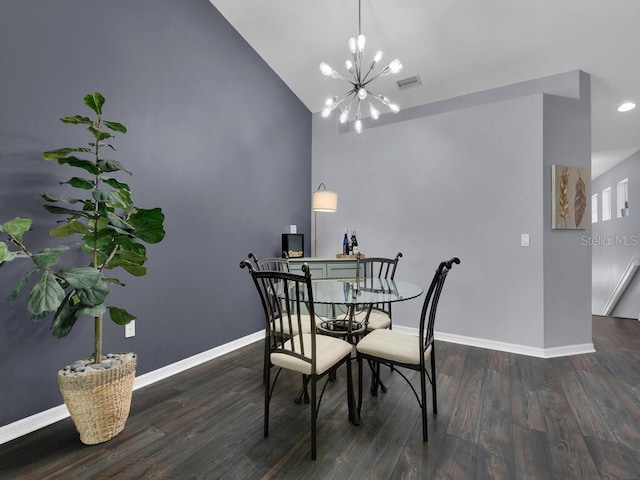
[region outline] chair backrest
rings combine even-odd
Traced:
[[[357,256],[356,271],[360,277],[369,277],[387,279],[393,280],[395,275],[399,259],[403,256],[400,251],[395,258],[372,257],[368,258],[360,258],[360,255]]]
[[[375,278],[392,280],[394,279],[399,259],[403,256],[400,251],[395,258],[374,257],[362,258],[358,254],[356,265],[356,271],[357,279],[364,279],[365,284],[363,288],[367,288],[367,278]],[[380,303],[369,306],[368,311],[370,312],[374,309],[391,316],[391,303]]]
[[[290,272],[288,256],[282,258],[274,257],[270,257],[261,259],[257,259],[257,258],[253,253],[249,253],[248,258],[252,260],[257,270],[270,270],[275,271]]]
[[[299,275],[277,270],[256,270],[247,259],[240,263],[240,268],[248,268],[258,291],[264,311],[266,331],[265,338],[268,343],[268,353],[281,353],[305,360],[311,364],[311,371],[315,373],[315,329],[310,330],[311,344],[297,341],[286,332],[304,332],[304,316],[300,314],[301,310],[301,304],[305,305],[312,319],[314,314],[313,293],[312,289],[310,268],[306,263],[302,265],[303,274]]]
[[[460,258],[454,257],[447,261],[442,261],[437,268],[425,298],[421,314],[419,334],[420,336],[420,343],[425,351],[433,342],[435,318],[438,304],[444,283],[449,272],[452,268],[453,264],[460,264]]]

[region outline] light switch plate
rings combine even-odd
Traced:
[[[529,235],[528,233],[524,233],[522,234],[521,235],[521,246],[526,247],[527,247],[530,245],[529,240]]]

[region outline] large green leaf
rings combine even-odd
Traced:
[[[85,289],[76,290],[81,303],[85,306],[95,306],[103,303],[105,299],[110,292],[109,286],[103,281],[99,280],[93,287]]]
[[[128,184],[121,182],[114,178],[103,178],[102,181],[107,184],[114,188],[122,190],[130,191],[130,188]]]
[[[27,300],[27,307],[32,314],[36,315],[57,310],[65,296],[64,291],[57,281],[55,277],[52,273],[45,271],[43,275],[40,279],[34,286]]]
[[[125,310],[124,309],[112,306],[108,306],[109,314],[112,321],[119,325],[125,325],[137,318]]]
[[[132,201],[130,192],[125,190],[118,190],[117,192],[122,201],[127,207],[125,210],[130,211],[130,207],[133,207],[133,201]]]
[[[129,218],[129,223],[134,227],[136,236],[147,243],[158,243],[164,238],[165,234],[163,227],[164,215],[159,207],[152,209],[137,209]]]
[[[99,317],[103,315],[106,310],[105,304],[101,304],[96,306],[90,307],[83,307],[78,310],[78,316],[87,315],[93,317]]]
[[[30,277],[32,275],[40,269],[36,266],[30,269],[21,279],[18,284],[10,293],[7,297],[8,301],[14,300],[24,289],[27,285]]]
[[[120,235],[115,238],[115,242],[120,246],[120,250],[131,251],[137,253],[141,255],[146,255],[146,247],[142,244],[138,242],[134,239],[127,237],[129,236]]]
[[[83,200],[71,197],[65,196],[56,195],[48,194],[44,193],[46,194],[41,194],[41,197],[47,201],[52,202],[65,202],[71,204],[75,204],[75,203],[83,201]]]
[[[92,174],[97,175],[101,173],[101,170],[92,162],[88,160],[82,159],[73,156],[69,156],[71,157],[58,158],[58,163],[62,165],[66,164],[73,167],[77,167],[83,169]]]
[[[89,230],[83,223],[76,220],[69,220],[71,221],[62,224],[50,230],[49,233],[50,236],[56,238],[65,237],[74,234],[89,234]]]
[[[122,124],[117,122],[108,121],[104,120],[103,123],[106,127],[110,128],[111,130],[123,133],[126,133],[127,131],[126,127]]]
[[[76,177],[72,177],[71,179],[65,182],[60,182],[60,184],[68,184],[76,188],[79,188],[87,190],[91,190],[94,186],[94,182],[83,178]]]
[[[75,218],[82,216],[83,217],[87,217],[90,215],[84,211],[79,211],[65,208],[52,205],[43,205],[44,208],[51,213],[58,214],[70,215]]]
[[[89,289],[95,286],[101,278],[102,276],[100,271],[92,267],[73,267],[60,270],[57,274],[63,279],[72,287],[76,289]]]
[[[94,122],[89,118],[84,116],[78,115],[74,115],[76,116],[62,118],[61,121],[68,124],[86,124],[90,125]]]
[[[125,234],[129,231],[133,230],[133,227],[120,217],[117,215],[107,211],[106,215],[109,220],[110,224],[120,230]]]
[[[97,141],[105,140],[111,138],[112,136],[109,132],[103,131],[99,129],[92,126],[91,126],[87,129],[93,134]]]
[[[99,160],[97,163],[100,168],[103,172],[108,172],[123,171],[131,175],[133,174],[124,167],[119,161],[108,159],[104,160]]]
[[[8,248],[5,242],[0,242],[0,263],[2,263],[6,257],[8,252]]]
[[[80,306],[72,304],[69,293],[56,312],[51,325],[52,332],[55,337],[59,339],[68,335],[76,321],[78,319]]]
[[[146,262],[147,258],[145,255],[139,254],[135,252],[123,250],[118,250],[117,255],[116,253],[115,258],[121,259],[130,262],[142,265]]]
[[[94,92],[85,96],[83,100],[85,105],[92,109],[97,115],[102,115],[102,107],[105,102],[105,98],[99,92]]]
[[[13,235],[21,241],[22,239],[22,235],[30,229],[32,224],[32,220],[28,218],[17,217],[1,225],[0,231],[4,231],[8,234]]]
[[[69,250],[69,247],[65,245],[61,246],[45,248],[39,253],[33,255],[33,260],[37,267],[42,269],[47,268],[53,266],[58,263],[61,254],[65,251]]]
[[[120,266],[132,275],[140,277],[146,275],[147,269],[143,266],[139,264],[128,261],[121,258],[113,258],[106,267],[110,269]]]
[[[55,150],[42,152],[44,153],[42,155],[45,160],[56,160],[69,156],[67,155],[75,150],[71,148],[62,148]]]
[[[94,189],[92,193],[93,198],[98,202],[110,205],[120,206],[124,206],[122,200],[117,193],[118,192],[108,190],[100,189]]]

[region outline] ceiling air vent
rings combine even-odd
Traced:
[[[421,80],[419,76],[420,75],[413,75],[415,76],[408,77],[397,81],[398,88],[402,90],[408,88],[421,85]]]

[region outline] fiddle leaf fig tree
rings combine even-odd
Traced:
[[[91,140],[86,147],[70,147],[44,152],[44,159],[75,169],[76,175],[61,183],[77,189],[77,196],[42,194],[45,210],[61,218],[56,227],[50,230],[50,236],[58,238],[75,236],[73,244],[89,257],[88,261],[74,267],[56,268],[62,254],[71,247],[65,245],[46,248],[39,252],[30,251],[22,237],[31,229],[32,219],[19,217],[0,224],[0,231],[7,241],[0,241],[0,263],[20,258],[29,259],[32,265],[8,296],[9,301],[15,299],[27,286],[32,277],[37,278],[27,298],[27,307],[34,321],[40,321],[52,313],[51,331],[56,338],[67,336],[80,317],[86,316],[94,318],[94,362],[99,363],[102,358],[102,340],[103,318],[106,313],[112,321],[120,325],[124,325],[137,318],[122,308],[105,304],[111,285],[125,285],[110,272],[119,267],[131,275],[145,276],[146,248],[143,243],[159,243],[164,237],[164,216],[160,208],[142,209],[133,204],[129,185],[118,179],[115,175],[131,174],[119,161],[106,158],[104,152],[111,153],[115,151],[113,144],[114,135],[127,133],[124,124],[103,119],[102,112],[105,100],[99,92],[84,96],[84,103],[96,115],[92,118],[80,115],[61,118],[62,123],[83,126],[88,130]]]

